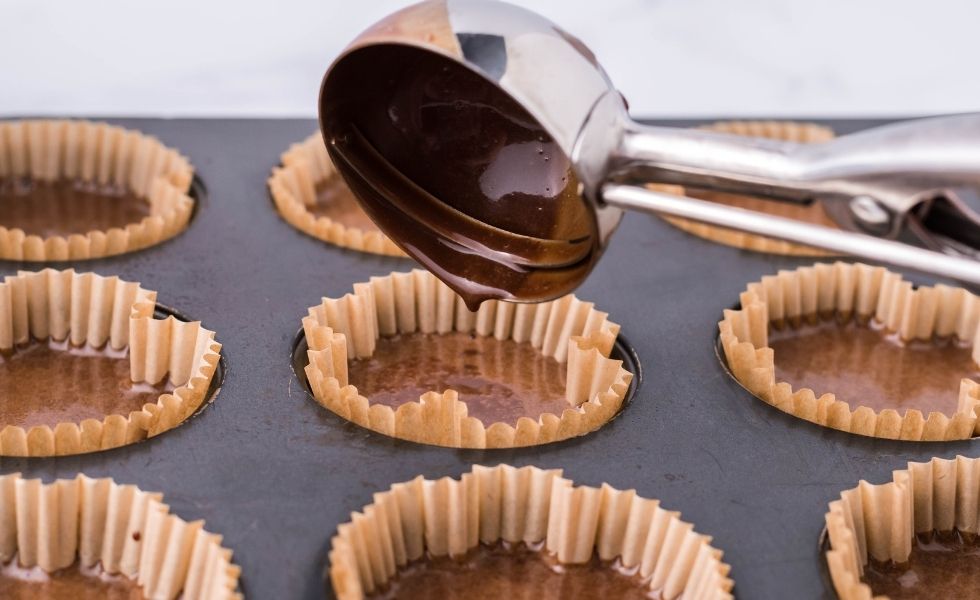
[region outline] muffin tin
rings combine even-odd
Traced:
[[[225,376],[220,396],[194,419],[162,436],[129,447],[83,456],[46,459],[2,459],[0,472],[50,479],[83,473],[164,492],[173,512],[188,520],[205,518],[208,530],[220,533],[242,571],[242,591],[250,598],[323,599],[326,555],[336,528],[380,490],[418,475],[458,477],[475,463],[562,468],[566,477],[585,485],[608,484],[658,499],[712,538],[732,568],[736,597],[755,600],[832,597],[822,578],[818,541],[828,503],[861,478],[880,484],[909,461],[977,454],[974,441],[912,444],[859,437],[809,424],[756,400],[725,372],[715,353],[717,322],[748,282],[782,269],[811,264],[814,260],[739,251],[690,236],[651,216],[628,214],[597,269],[576,293],[612,314],[640,359],[644,380],[619,418],[585,437],[528,449],[474,451],[447,449],[393,440],[346,422],[309,398],[292,365],[297,326],[307,308],[324,296],[342,296],[357,282],[414,266],[410,260],[341,250],[304,235],[280,219],[264,183],[283,149],[315,132],[314,120],[178,120],[128,119],[112,121],[153,135],[188,156],[206,186],[188,231],[161,245],[132,254],[85,262],[83,269],[136,281],[159,292],[158,301],[200,319],[222,341]],[[840,134],[877,124],[870,121],[828,122]],[[0,275],[39,268],[36,264],[0,262]],[[909,273],[916,282],[932,280]]]

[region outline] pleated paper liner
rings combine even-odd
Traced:
[[[692,524],[681,521],[679,513],[662,509],[658,501],[641,497],[632,490],[621,491],[604,484],[599,488],[575,485],[558,470],[500,465],[493,467],[476,466],[457,481],[448,477],[432,481],[419,477],[374,495],[374,502],[352,515],[352,520],[339,526],[329,554],[331,583],[339,600],[360,600],[397,582],[400,570],[418,562],[447,556],[459,559],[483,544],[526,544],[564,565],[588,564],[596,554],[601,561],[617,561],[624,570],[635,573],[637,584],[659,594],[665,600],[707,600],[732,598],[733,581],[728,577],[730,567],[722,561],[722,552],[710,546],[711,538],[694,531]]]
[[[582,435],[601,427],[620,411],[633,375],[609,357],[620,327],[609,321],[606,314],[571,295],[540,304],[519,304],[491,301],[483,303],[478,312],[470,312],[457,294],[428,272],[415,270],[407,273],[396,273],[354,285],[354,292],[338,299],[325,298],[302,320],[310,357],[305,371],[316,401],[351,422],[388,436],[435,445],[465,448],[501,448],[542,444]],[[348,359],[371,357],[380,338],[415,332],[438,334],[461,332],[530,344],[537,352],[567,366],[563,393],[568,405],[560,414],[529,414],[512,423],[484,423],[468,414],[467,406],[453,389],[428,391],[416,401],[407,402],[394,409],[365,397],[348,380]]]
[[[95,230],[48,234],[28,233],[4,220],[4,211],[13,211],[13,203],[0,211],[0,259],[24,261],[58,261],[91,259],[121,254],[152,246],[175,236],[187,227],[195,203],[188,193],[194,172],[186,158],[157,140],[140,132],[98,122],[65,120],[21,120],[0,122],[0,199],[9,195],[8,202],[30,202],[30,197],[18,197],[17,187],[23,186],[52,185],[59,181],[79,185],[99,196],[109,190],[132,195],[146,203],[145,216],[123,226],[105,227],[87,224]],[[76,202],[69,202],[59,209],[66,226],[70,225],[71,210],[79,210]],[[106,215],[100,212],[93,217],[100,224]],[[106,202],[122,201],[114,197],[106,197]]]
[[[127,352],[131,381],[157,384],[167,380],[174,390],[160,395],[156,400],[126,414],[107,414],[103,418],[28,427],[0,423],[0,456],[49,456],[87,453],[125,445],[158,435],[177,426],[195,412],[205,400],[220,357],[220,345],[214,339],[214,332],[204,329],[199,322],[182,322],[171,316],[165,319],[154,318],[156,293],[141,288],[139,284],[94,274],[46,269],[39,272],[21,272],[15,276],[7,276],[0,285],[0,351],[15,353],[33,340],[66,342],[73,348],[102,348]],[[9,405],[17,402],[18,398],[2,398]]]
[[[980,401],[980,384],[964,376],[958,390],[950,389],[950,403],[957,406],[950,414],[934,411],[923,417],[921,410],[909,409],[903,414],[890,407],[879,412],[861,404],[861,398],[838,397],[833,390],[827,390],[793,389],[790,383],[776,381],[775,369],[781,357],[769,346],[770,325],[776,324],[791,328],[802,322],[813,323],[828,317],[874,323],[885,334],[893,335],[904,341],[958,340],[960,344],[969,344],[973,364],[980,362],[980,345],[976,344],[980,314],[980,298],[967,290],[943,285],[915,287],[897,274],[880,267],[837,262],[784,271],[751,284],[740,296],[741,309],[725,311],[723,320],[719,323],[720,341],[728,366],[737,380],[754,395],[783,411],[823,426],[866,436],[913,441],[935,441],[965,439],[980,433],[976,411]]]
[[[652,189],[677,195],[687,195],[724,204],[834,228],[838,228],[835,222],[826,214],[819,203],[804,205],[754,198],[749,196],[703,190],[690,190],[674,185],[650,185]],[[828,256],[830,252],[804,245],[704,224],[677,217],[663,217],[667,222],[689,233],[708,240],[742,249],[775,254],[806,256]],[[834,137],[833,131],[826,127],[814,124],[782,121],[727,121],[715,123],[703,128],[715,131],[753,137],[760,137],[804,143],[818,143],[828,141]]]
[[[237,590],[240,568],[231,562],[232,552],[221,546],[222,537],[204,530],[202,521],[188,522],[171,513],[160,494],[142,491],[135,486],[119,484],[110,479],[93,479],[82,475],[45,484],[39,479],[24,479],[18,474],[0,475],[0,563],[22,569],[40,569],[56,578],[61,569],[78,568],[124,577],[137,585],[145,598],[156,600],[226,600],[242,598]],[[39,584],[23,583],[26,588]],[[97,574],[90,578],[97,582]]]
[[[862,480],[857,487],[842,492],[840,498],[831,502],[825,518],[830,547],[825,556],[833,587],[841,600],[887,600],[888,596],[874,594],[867,578],[883,564],[902,587],[917,586],[922,597],[939,598],[954,597],[950,590],[929,589],[929,585],[957,586],[956,578],[970,576],[968,583],[976,581],[976,537],[978,533],[978,505],[980,501],[980,459],[959,456],[948,460],[936,458],[924,463],[909,462],[907,469],[894,471],[892,482],[875,485]],[[914,571],[923,569],[924,555],[915,556],[916,547],[925,551],[947,550],[949,564],[936,564],[943,572],[920,578]],[[974,556],[973,560],[953,564],[957,558],[955,550],[964,550]],[[966,589],[955,597],[976,597],[976,589]],[[929,547],[939,540],[947,540],[945,547]],[[938,562],[945,557],[934,555]]]
[[[281,217],[294,227],[315,238],[334,245],[354,250],[384,255],[404,256],[403,252],[386,236],[370,222],[370,218],[354,203],[346,184],[336,171],[329,157],[321,133],[316,133],[302,142],[293,145],[281,155],[282,166],[274,168],[268,180],[269,189],[275,205]],[[325,202],[344,200],[349,205],[347,209],[354,218],[352,222],[344,223],[327,215],[316,215],[314,210],[318,203],[319,190],[331,187],[336,195]]]

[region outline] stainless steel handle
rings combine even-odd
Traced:
[[[950,278],[980,286],[980,262],[973,260],[918,248],[901,243],[866,235],[842,231],[701,200],[664,194],[633,186],[607,183],[601,190],[602,200],[611,206],[689,219],[713,225],[738,229],[746,232],[809,245],[840,253]]]
[[[801,185],[807,164],[797,156],[804,146],[794,143],[761,138],[753,138],[706,130],[648,126],[630,122],[623,133],[619,147],[610,162],[610,177],[638,182],[668,183],[783,199],[802,199],[814,190]]]
[[[655,127],[629,122],[624,125],[619,146],[609,164],[609,176],[639,181],[669,183],[785,199],[819,198],[832,203],[837,200],[848,201],[857,196],[870,196],[896,215],[902,215],[921,200],[921,194],[932,190],[962,186],[980,188],[980,113],[906,121],[869,129],[820,144],[805,144],[739,136],[710,131]]]

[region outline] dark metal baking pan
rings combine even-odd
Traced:
[[[688,235],[652,216],[628,214],[595,272],[578,291],[620,323],[642,362],[645,382],[621,417],[588,436],[540,447],[494,451],[463,451],[399,442],[347,424],[309,399],[292,369],[291,354],[302,316],[323,296],[340,296],[368,277],[413,267],[412,261],[338,249],[302,234],[280,219],[269,203],[265,181],[283,149],[316,131],[314,120],[194,120],[112,119],[117,123],[151,133],[188,156],[209,189],[188,230],[167,243],[137,253],[72,265],[77,269],[119,275],[158,291],[161,303],[174,306],[216,331],[228,366],[221,394],[209,408],[183,426],[141,444],[90,455],[45,459],[2,459],[0,470],[47,478],[70,477],[81,471],[164,492],[174,512],[187,519],[205,518],[209,530],[221,533],[243,571],[243,591],[254,599],[317,599],[323,596],[322,574],[331,537],[339,524],[371,500],[374,492],[417,476],[458,476],[474,463],[559,466],[577,483],[632,488],[679,511],[726,553],[739,598],[756,600],[815,599],[825,595],[816,540],[828,502],[862,478],[881,483],[910,460],[978,454],[976,442],[913,444],[870,439],[828,430],[785,414],[751,396],[727,375],[715,356],[715,336],[722,309],[732,305],[748,281],[814,260],[739,251]],[[838,133],[877,124],[871,121],[831,121]],[[0,275],[39,265],[0,262]]]

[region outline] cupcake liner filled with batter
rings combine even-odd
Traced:
[[[620,328],[601,311],[571,295],[540,304],[518,304],[494,301],[483,303],[477,312],[470,312],[460,297],[427,271],[416,270],[377,278],[354,286],[354,292],[338,299],[324,298],[303,321],[309,360],[305,372],[316,401],[349,421],[392,437],[436,445],[467,448],[499,448],[543,444],[589,433],[609,421],[621,408],[632,377],[619,360],[608,358]]]
[[[99,122],[59,120],[18,120],[0,122],[0,259],[24,261],[58,261],[91,259],[120,254],[152,246],[175,236],[187,227],[195,202],[188,194],[194,172],[185,157],[151,137],[135,131]]]
[[[899,275],[881,267],[837,262],[784,271],[751,284],[740,296],[741,308],[727,311],[719,324],[721,345],[731,372],[747,390],[775,407],[820,425],[867,436],[914,441],[937,441],[969,438],[978,433],[976,408],[980,402],[980,348],[977,344],[980,298],[967,290],[943,285],[915,287]]]
[[[139,284],[94,274],[49,270],[6,276],[0,286],[0,407],[0,456],[45,456],[87,453],[133,443],[174,428],[197,410],[205,400],[219,360],[220,345],[214,341],[214,332],[202,328],[199,322],[182,322],[171,316],[162,320],[154,317],[156,292],[145,290]]]
[[[309,235],[325,242],[349,249],[383,255],[404,256],[403,252],[379,229],[365,212],[331,162],[321,134],[317,133],[300,143],[292,145],[281,157],[282,166],[275,168],[267,182],[275,205],[281,217],[291,225]]]
[[[825,517],[830,548],[824,553],[833,585],[840,600],[897,600],[917,598],[974,598],[980,588],[980,515],[980,459],[959,456],[948,460],[936,458],[924,463],[909,462],[907,469],[895,471],[891,482],[875,485],[862,480],[857,487],[842,492],[839,500],[831,502]]]
[[[160,494],[142,491],[135,486],[119,484],[110,479],[93,479],[82,475],[45,484],[39,479],[24,479],[18,474],[0,475],[0,596],[9,600],[68,598],[75,600],[135,599],[170,600],[229,600],[242,598],[238,591],[239,568],[231,562],[231,551],[221,546],[221,536],[204,531],[202,521],[188,522],[170,513]]]
[[[431,598],[477,600],[493,598],[612,598],[708,600],[732,598],[732,582],[721,552],[710,545],[710,537],[698,533],[676,513],[661,508],[658,501],[641,497],[632,490],[621,491],[604,484],[600,487],[576,486],[558,470],[500,465],[493,467],[476,466],[458,480],[446,477],[438,480],[414,479],[374,495],[374,502],[353,514],[351,521],[339,526],[329,554],[329,575],[338,600]]]
[[[708,190],[690,189],[674,185],[652,185],[652,189],[677,195],[683,195],[768,214],[837,229],[837,224],[828,216],[819,202],[804,204],[763,199],[745,195]],[[705,239],[737,248],[775,254],[806,256],[825,256],[832,253],[824,250],[804,245],[705,224],[681,218],[664,216],[665,220],[684,231]],[[757,137],[802,143],[822,143],[834,138],[834,131],[818,124],[783,121],[726,121],[707,125],[703,129],[751,137]]]

